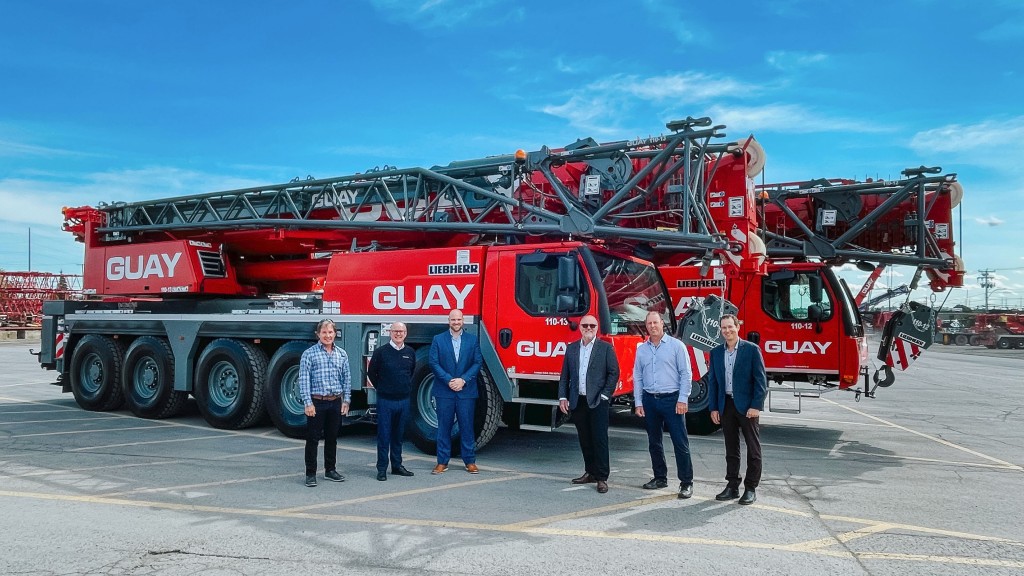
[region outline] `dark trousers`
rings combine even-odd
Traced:
[[[609,409],[608,402],[603,400],[594,408],[589,408],[586,396],[580,396],[572,413],[573,421],[577,429],[580,447],[583,455],[585,466],[585,471],[598,480],[607,481],[610,472],[608,435],[609,419]]]
[[[693,471],[684,419],[684,415],[676,414],[675,409],[679,394],[668,394],[657,397],[645,391],[641,394],[653,471],[655,478],[667,480],[667,466],[663,446],[663,430],[667,426],[674,450],[678,477],[681,483],[690,484],[693,480]]]
[[[745,442],[747,453],[746,476],[742,479],[745,489],[756,489],[759,484],[762,471],[762,455],[759,437],[759,418],[750,418],[738,411],[731,396],[727,396],[722,416],[722,428],[725,442],[727,470],[726,477],[729,487],[738,488],[741,481],[739,472],[740,464],[740,443],[739,439],[741,430]]]
[[[307,417],[307,429],[305,449],[305,461],[306,475],[315,475],[317,470],[317,450],[320,438],[324,438],[324,453],[325,473],[336,469],[337,437],[341,419],[340,411],[341,407],[341,398],[332,401],[312,399],[316,414],[312,417]]]
[[[437,451],[437,464],[448,464],[451,454],[451,435],[453,426],[457,420],[459,426],[461,449],[461,456],[465,464],[475,463],[475,444],[474,421],[476,398],[467,399],[463,398],[435,397],[438,422]]]
[[[376,467],[379,473],[386,471],[390,459],[392,469],[402,467],[402,448],[406,423],[410,408],[410,398],[398,400],[389,399],[378,396],[376,405],[377,411],[377,458]]]

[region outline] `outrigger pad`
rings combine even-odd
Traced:
[[[889,366],[905,370],[918,358],[922,351],[930,347],[934,340],[934,331],[936,323],[935,311],[927,305],[911,301],[903,305],[884,326],[877,357]]]
[[[714,295],[709,295],[702,302],[694,298],[678,324],[677,336],[685,345],[704,351],[709,351],[722,341],[719,320],[723,314],[737,314],[738,308],[728,301]]]

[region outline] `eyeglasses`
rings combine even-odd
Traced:
[[[586,329],[590,329],[597,328],[597,324],[585,323],[587,324],[580,324],[581,327]]]

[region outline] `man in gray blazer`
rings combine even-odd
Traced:
[[[725,342],[711,350],[708,377],[710,415],[713,422],[722,425],[726,447],[727,487],[715,497],[720,501],[739,498],[739,504],[752,504],[756,499],[756,491],[762,472],[761,447],[759,437],[759,418],[767,393],[767,385],[764,362],[760,349],[754,344],[738,338],[739,321],[735,315],[727,314],[720,319],[720,328]],[[741,498],[738,490],[741,479],[739,474],[740,462],[740,431],[743,436],[747,452],[746,474],[743,480],[745,491]]]
[[[572,480],[572,484],[596,483],[597,492],[604,494],[608,491],[607,481],[610,469],[608,442],[609,412],[609,403],[619,379],[619,367],[612,345],[597,338],[598,322],[594,316],[588,315],[581,319],[579,328],[582,338],[568,345],[564,358],[559,384],[559,407],[563,414],[568,414],[571,409],[585,463],[585,474]]]

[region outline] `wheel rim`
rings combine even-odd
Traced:
[[[100,389],[104,378],[104,372],[102,362],[98,354],[90,351],[83,359],[79,372],[79,383],[81,391],[90,395],[97,393]]]
[[[708,400],[708,388],[704,379],[701,379],[693,382],[688,402],[689,407],[694,410],[703,410]]]
[[[435,429],[438,427],[438,421],[436,409],[436,402],[431,393],[434,379],[433,375],[429,375],[424,380],[418,390],[416,398],[417,409],[423,421]]]
[[[211,403],[219,407],[225,408],[230,406],[237,400],[239,391],[239,375],[235,366],[227,361],[221,361],[216,363],[210,371],[207,388],[209,392],[209,399]]]
[[[299,366],[294,364],[286,370],[282,377],[279,395],[282,415],[287,422],[292,425],[305,424],[304,404],[300,394],[298,382]]]
[[[132,387],[135,396],[142,400],[149,400],[154,398],[157,394],[158,384],[160,376],[158,365],[152,357],[145,357],[138,362],[133,371]]]

